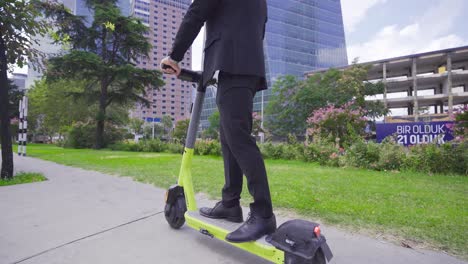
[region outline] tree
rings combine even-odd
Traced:
[[[35,36],[46,34],[48,27],[47,21],[39,19],[43,16],[42,10],[60,9],[58,6],[48,2],[44,3],[38,0],[23,1],[11,0],[4,0],[0,2],[0,102],[0,139],[2,147],[2,165],[0,177],[5,179],[9,179],[13,177],[13,157],[10,126],[10,118],[9,109],[10,105],[9,88],[7,74],[10,66],[15,64],[22,68],[29,60],[33,64],[38,61],[41,54],[36,50],[30,47],[34,42]]]
[[[143,134],[145,139],[153,139],[153,128],[154,130],[154,138],[161,139],[163,139],[166,134],[166,130],[165,132],[163,125],[160,123],[156,122],[154,123],[145,123],[145,125],[143,127]]]
[[[143,126],[145,122],[141,119],[137,118],[131,118],[129,123],[129,127],[131,132],[135,137],[135,142],[138,142],[138,137],[136,136],[143,134],[144,131]]]
[[[271,133],[278,136],[285,136],[289,134],[305,134],[305,126],[301,123],[305,123],[306,118],[303,120],[299,119],[296,107],[296,103],[292,100],[302,84],[302,82],[295,77],[290,75],[286,75],[279,78],[274,84],[272,90],[272,95],[270,101],[265,110],[265,128]]]
[[[186,120],[181,120],[177,122],[175,128],[173,132],[173,138],[177,140],[182,143],[184,142],[187,136],[187,131],[189,126],[190,120],[191,119],[184,119]]]
[[[130,121],[129,125],[131,130],[133,134],[141,134],[143,133],[143,129],[144,121],[138,118],[131,118]]]
[[[387,114],[388,110],[384,107],[383,103],[378,101],[374,102],[364,100],[366,96],[370,96],[383,93],[384,87],[382,83],[373,83],[366,81],[369,66],[359,65],[355,63],[351,67],[343,71],[331,69],[323,73],[316,74],[308,79],[301,81],[292,76],[286,76],[279,78],[273,87],[273,93],[265,113],[265,127],[271,133],[277,136],[285,137],[289,134],[300,136],[304,135],[308,126],[306,121],[313,111],[331,105],[338,107],[343,106],[351,101],[356,102],[351,106],[362,110],[362,115],[372,119]]]
[[[350,68],[345,70],[338,81],[338,93],[350,95],[355,102],[353,105],[357,108],[361,109],[363,114],[370,119],[374,119],[385,115],[389,113],[389,111],[381,101],[369,101],[364,99],[368,96],[373,96],[379,94],[383,94],[384,90],[384,86],[382,82],[375,83],[367,81],[367,77],[370,66],[368,65],[357,64],[356,59]],[[341,106],[349,102],[349,100],[345,102],[341,101],[336,105]]]
[[[82,98],[75,98],[72,94],[81,92],[85,89],[86,81],[75,81],[61,80],[50,84],[43,79],[38,81],[28,90],[29,104],[29,118],[30,122],[28,123],[30,131],[37,135],[46,136],[50,140],[58,134],[60,138],[73,123],[80,122],[89,123],[91,120],[96,108],[88,104],[86,100]]]
[[[203,138],[219,139],[220,121],[220,115],[219,111],[216,110],[216,111],[212,113],[212,114],[208,119],[210,125],[209,126],[203,133]]]
[[[162,123],[165,136],[169,136],[170,133],[172,129],[173,125],[171,116],[167,115],[164,115],[161,120],[161,124]]]
[[[136,18],[121,15],[120,10],[116,5],[116,0],[87,0],[88,7],[93,10],[94,15],[91,27],[87,27],[82,17],[74,16],[68,13],[64,13],[57,18],[61,26],[56,34],[60,38],[66,38],[71,46],[71,52],[63,56],[50,59],[47,74],[48,81],[55,81],[60,79],[77,80],[87,80],[87,86],[81,95],[99,106],[95,116],[96,128],[96,140],[94,147],[98,149],[104,147],[104,135],[105,125],[108,120],[108,107],[114,105],[123,105],[138,102],[149,104],[144,97],[147,87],[158,88],[163,85],[159,71],[136,68],[133,62],[142,59],[146,58],[151,46],[145,36],[149,29]]]

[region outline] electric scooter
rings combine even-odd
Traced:
[[[227,234],[237,229],[241,224],[234,223],[224,220],[207,218],[200,215],[196,203],[192,180],[191,170],[197,131],[205,95],[206,87],[214,84],[214,80],[203,86],[202,73],[183,69],[178,77],[179,79],[198,84],[196,98],[191,108],[191,116],[178,180],[177,184],[170,187],[166,193],[165,217],[169,225],[175,229],[179,229],[186,223],[190,227],[209,237],[218,239],[276,264],[324,264],[333,257],[325,238],[321,233],[320,226],[315,223],[302,220],[292,220],[280,225],[274,233],[252,242],[238,243],[231,243],[225,240]],[[168,65],[163,65],[163,68],[168,68]]]

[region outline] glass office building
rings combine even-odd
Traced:
[[[268,19],[264,44],[265,48],[265,59],[269,89],[257,94],[254,103],[254,111],[259,112],[267,105],[271,92],[272,85],[279,76],[286,75],[294,75],[300,78],[304,77],[305,72],[320,69],[348,65],[342,13],[340,0],[267,0],[268,6]],[[201,124],[203,129],[209,126],[208,118],[216,109],[214,90],[207,92]]]

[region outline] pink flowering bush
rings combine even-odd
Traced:
[[[365,117],[365,111],[359,107],[355,107],[352,101],[340,107],[329,105],[326,107],[314,111],[307,121],[309,127],[306,133],[315,140],[320,139],[333,143],[339,142],[340,147],[349,147],[355,139],[363,135],[367,120]]]

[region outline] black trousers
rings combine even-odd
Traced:
[[[261,79],[258,77],[250,76],[232,75],[220,72],[218,80],[218,86],[216,102],[220,113],[220,137],[224,162],[225,180],[225,184],[222,190],[222,203],[228,207],[238,205],[243,185],[243,174],[245,174],[249,191],[255,201],[250,206],[251,213],[258,215],[265,218],[271,217],[273,213],[269,187],[263,158],[254,138],[251,134],[252,130],[252,121],[253,101],[256,91]]]

